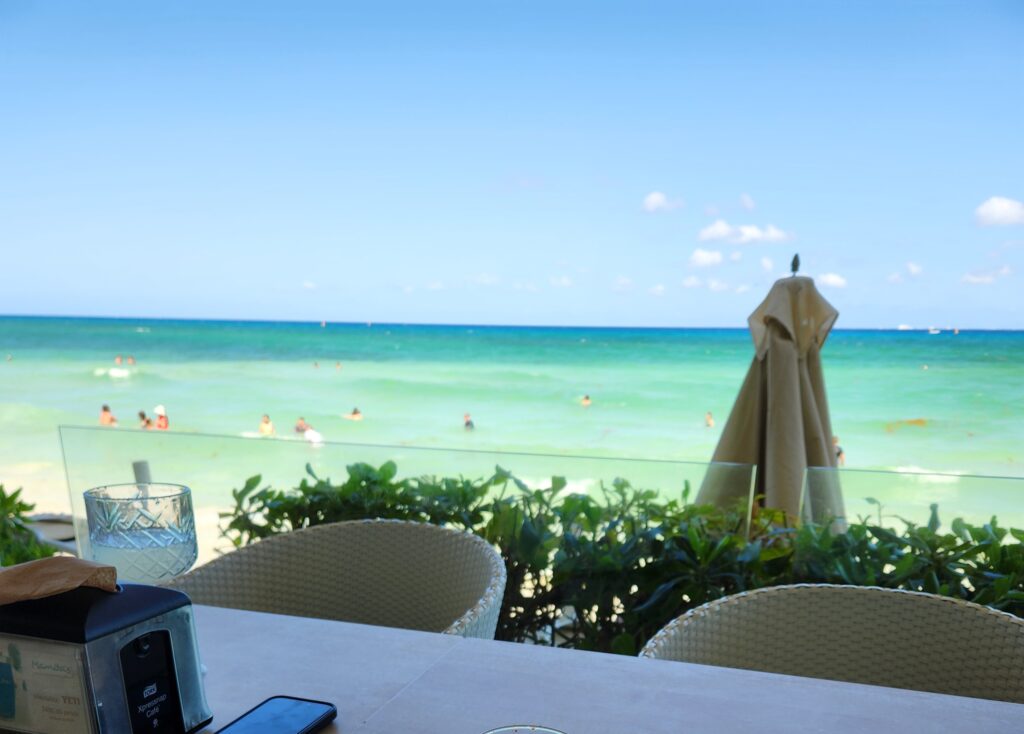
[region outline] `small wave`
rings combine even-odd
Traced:
[[[913,476],[918,481],[922,483],[935,484],[957,484],[964,472],[956,471],[948,471],[940,473],[921,467],[909,465],[893,467],[890,469],[896,473]]]
[[[106,376],[115,379],[129,379],[132,375],[132,370],[121,367],[114,367],[110,368],[97,368],[93,370],[93,375],[97,377],[102,377]]]
[[[150,333],[151,329],[147,327],[136,327],[135,330],[136,333]]]

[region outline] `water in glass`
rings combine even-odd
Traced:
[[[120,580],[151,583],[185,573],[197,559],[197,547],[190,489],[181,485],[132,484],[101,487],[89,490],[85,494],[92,560],[116,566]]]

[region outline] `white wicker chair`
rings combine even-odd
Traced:
[[[722,598],[692,610],[668,624],[640,650],[643,657],[656,658],[1024,703],[1024,619],[983,606],[932,594],[869,587],[803,584],[759,589]]]
[[[266,539],[225,555],[165,584],[188,594],[195,603],[298,616],[313,617],[493,639],[506,581],[506,573],[501,557],[486,541],[472,534],[428,524],[389,520],[366,520],[321,525]]]

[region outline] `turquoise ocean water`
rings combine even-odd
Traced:
[[[660,459],[708,461],[754,351],[747,330],[554,328],[226,322],[8,317],[0,320],[0,360],[0,483],[24,487],[29,498],[66,493],[57,425],[95,425],[101,404],[108,403],[122,423],[119,431],[136,429],[135,413],[165,404],[174,431],[233,435],[254,434],[263,413],[270,413],[280,434],[292,439],[295,419],[303,415],[328,441]],[[1024,476],[1024,332],[838,331],[832,333],[823,354],[833,423],[851,467]],[[114,367],[116,354],[135,356],[136,366]],[[365,416],[360,423],[341,418],[357,405]],[[476,431],[464,431],[462,416],[471,412]],[[714,413],[716,428],[704,426],[705,411]],[[588,409],[579,404],[584,393],[594,400]]]

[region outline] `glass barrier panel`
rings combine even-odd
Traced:
[[[363,462],[376,466],[392,460],[396,463],[400,478],[421,476],[489,478],[499,465],[533,488],[549,487],[552,476],[566,477],[568,491],[591,493],[621,477],[638,489],[657,489],[663,496],[681,498],[684,486],[691,486],[691,498],[704,481],[710,465],[700,463],[570,455],[555,455],[328,442],[311,443],[301,438],[253,438],[174,432],[64,426],[59,429],[79,552],[86,557],[91,553],[82,492],[95,486],[144,480],[184,484],[192,490],[201,564],[229,546],[220,536],[218,513],[233,508],[231,490],[241,488],[249,476],[262,475],[261,485],[282,489],[296,487],[306,475],[307,464],[319,477],[341,482],[347,477],[346,465]],[[139,477],[135,469],[143,461],[149,476]],[[750,480],[740,491],[750,497]],[[718,469],[742,478],[743,472]]]
[[[985,524],[995,515],[1002,527],[1024,528],[1024,478],[915,472],[897,472],[811,467],[806,471],[801,512],[801,518],[819,520],[833,518],[855,521],[861,519],[887,526],[901,526],[903,518],[921,526],[929,521],[931,504],[937,504],[941,527],[948,529],[952,520],[958,517],[971,524]]]
[[[63,426],[60,435],[79,552],[88,558],[90,552],[83,496],[84,490],[103,485],[139,481],[179,483],[191,487],[195,513],[200,565],[230,545],[220,536],[218,513],[232,509],[232,489],[241,488],[249,477],[260,474],[263,485],[288,490],[307,477],[307,464],[317,476],[341,483],[347,478],[346,466],[357,462],[379,466],[394,460],[401,478],[425,476],[487,479],[498,465],[536,489],[549,486],[552,475],[566,478],[568,492],[594,493],[617,478],[627,479],[634,488],[658,490],[664,498],[681,498],[684,486],[690,486],[690,501],[744,504],[749,522],[754,496],[755,478],[752,466],[598,456],[540,454],[408,446],[306,441],[300,437],[257,438],[143,430]],[[853,521],[865,516],[898,525],[900,516],[922,525],[928,521],[930,504],[937,503],[945,528],[957,516],[973,523],[985,523],[995,514],[1004,527],[1024,527],[1024,478],[812,468],[805,475],[800,515],[809,518],[833,517]]]

